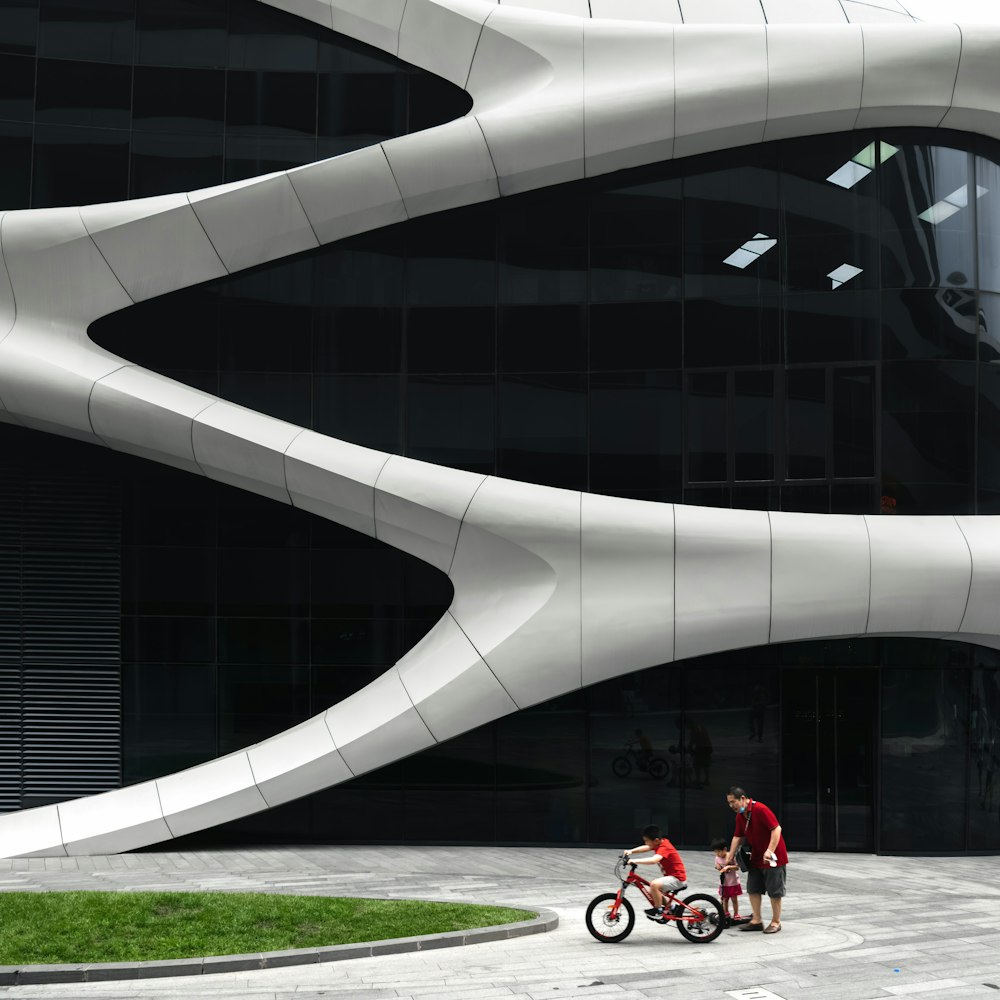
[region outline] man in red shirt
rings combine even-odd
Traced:
[[[650,891],[654,907],[645,911],[646,916],[654,921],[662,919],[664,911],[663,891],[675,892],[686,888],[686,872],[682,859],[673,844],[666,838],[662,836],[658,826],[652,825],[646,827],[642,832],[643,845],[624,851],[625,858],[638,853],[653,852],[652,858],[634,861],[638,864],[659,864],[663,876],[650,881]]]
[[[733,785],[727,795],[727,803],[737,813],[734,836],[725,863],[731,864],[738,848],[746,840],[751,848],[750,870],[746,880],[752,912],[752,920],[741,927],[741,931],[762,931],[768,935],[781,931],[781,915],[782,899],[786,892],[786,869],[788,858],[781,827],[774,813],[765,804],[750,799],[742,788]],[[764,930],[761,915],[762,896],[765,891],[770,899],[772,914],[771,923]]]

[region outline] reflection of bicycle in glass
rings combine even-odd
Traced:
[[[664,780],[671,772],[671,765],[661,757],[653,756],[651,752],[637,747],[635,742],[626,743],[624,754],[614,758],[612,765],[613,773],[620,778],[628,777],[634,768],[641,772],[647,773],[656,780]]]
[[[618,891],[597,896],[589,905],[586,914],[586,922],[589,931],[597,940],[606,943],[616,943],[624,940],[633,929],[635,922],[635,911],[624,895],[629,885],[635,885],[652,906],[652,898],[648,890],[649,882],[635,873],[636,865],[619,856],[615,866],[615,877],[622,882]],[[670,891],[664,891],[664,916],[654,922],[664,924],[675,923],[681,935],[691,942],[700,943],[713,941],[720,935],[726,924],[720,904],[713,896],[705,894],[690,895],[682,901]]]

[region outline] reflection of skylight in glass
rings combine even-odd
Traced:
[[[832,281],[832,289],[838,288],[855,277],[864,270],[849,264],[845,263],[836,268],[827,275]]]
[[[848,189],[854,186],[871,173],[876,164],[876,143],[872,142],[827,178],[833,184]],[[899,151],[897,147],[885,142],[879,142],[878,162],[884,163]]]
[[[725,263],[740,269],[744,269],[777,244],[777,239],[773,239],[762,233],[757,233],[753,238],[745,243],[728,257],[724,259]]]
[[[918,218],[931,224],[936,225],[950,217],[968,205],[968,185],[964,185],[919,214]],[[977,199],[982,198],[989,190],[977,185],[976,192]]]

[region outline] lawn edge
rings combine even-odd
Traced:
[[[271,968],[334,962],[376,956],[463,946],[550,932],[558,926],[558,915],[550,909],[532,906],[538,915],[532,919],[514,923],[393,939],[310,948],[235,955],[211,956],[141,962],[8,966],[0,966],[0,986],[119,981],[253,971]],[[454,900],[419,900],[429,902],[454,902]]]

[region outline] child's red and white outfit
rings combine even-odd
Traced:
[[[715,868],[720,871],[720,884],[718,892],[723,899],[733,898],[743,894],[741,879],[741,874],[738,868],[722,873],[721,870],[724,866],[725,858],[715,857]]]

